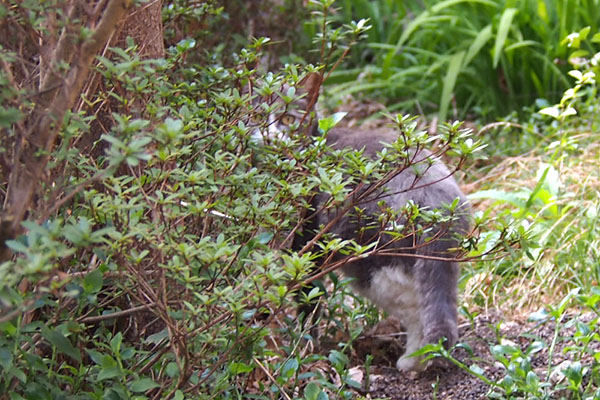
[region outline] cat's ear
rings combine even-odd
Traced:
[[[317,99],[319,94],[319,90],[322,82],[322,77],[320,73],[316,72],[311,72],[304,77],[298,84],[297,87],[301,89],[305,93],[307,93],[309,104],[314,105]]]

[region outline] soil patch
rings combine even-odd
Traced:
[[[397,357],[401,354],[403,335],[384,333],[397,327],[397,321],[383,320],[373,331],[359,339],[355,347],[356,351],[355,366],[351,371],[354,380],[362,384],[361,395],[368,399],[387,399],[410,400],[437,399],[484,399],[490,390],[490,386],[475,376],[454,365],[444,368],[430,368],[420,373],[407,373],[399,371],[394,367]],[[555,322],[551,320],[542,324],[524,321],[501,322],[505,319],[500,315],[480,316],[470,323],[462,323],[460,331],[460,342],[468,345],[474,354],[460,348],[452,355],[468,366],[476,363],[488,379],[494,381],[505,375],[505,370],[501,363],[495,361],[489,348],[500,342],[520,347],[524,352],[533,342],[544,343],[543,348],[531,357],[531,368],[542,381],[547,378],[549,350],[555,334]],[[562,325],[556,340],[552,360],[552,366],[567,365],[569,361],[568,346],[573,345],[573,337],[575,333],[575,323]],[[600,343],[594,342],[589,350],[589,358],[581,360],[582,364],[592,363],[592,353],[600,351]],[[560,366],[549,378],[554,384],[565,379]],[[367,353],[373,355],[373,363],[367,375],[364,366],[364,357]],[[578,321],[586,322],[592,319],[593,315],[589,313],[576,317]]]

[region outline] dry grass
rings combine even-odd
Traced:
[[[537,239],[541,248],[532,250],[533,260],[520,253],[507,260],[471,264],[465,268],[467,278],[463,292],[463,300],[470,310],[495,308],[514,316],[526,315],[546,304],[554,304],[572,288],[580,286],[590,287],[598,284],[598,249],[600,244],[597,233],[599,229],[594,222],[600,203],[597,196],[600,191],[600,144],[596,134],[587,132],[570,136],[570,141],[577,145],[560,152],[546,144],[524,155],[505,158],[482,176],[466,185],[466,191],[472,193],[483,190],[495,189],[510,193],[534,190],[538,182],[539,165],[550,164],[557,170],[560,183],[559,190],[551,204],[539,204],[527,210],[527,221],[537,226]],[[511,204],[493,199],[481,199],[472,202],[474,210],[483,212],[492,210],[493,216],[510,209],[516,215],[523,211]],[[554,204],[559,212],[553,215],[548,209]],[[585,262],[596,259],[596,264]]]

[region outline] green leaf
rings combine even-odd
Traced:
[[[546,107],[540,110],[539,113],[543,115],[547,115],[557,119],[559,118],[560,112],[559,108],[556,106],[552,106],[550,107]]]
[[[525,208],[530,208],[534,201],[537,197],[545,183],[546,177],[551,166],[546,164],[543,164],[538,172],[538,181],[534,189],[527,200]],[[543,167],[543,172],[542,170]]]
[[[144,378],[134,381],[129,384],[129,388],[132,392],[137,393],[148,391],[148,390],[156,388],[160,386],[159,384],[148,378]]]
[[[148,343],[155,344],[159,344],[162,340],[170,338],[169,337],[169,333],[167,328],[164,329],[147,337],[145,341]]]
[[[469,370],[470,370],[477,375],[484,375],[485,373],[485,371],[480,367],[476,364],[472,364],[469,368]]]
[[[583,377],[582,370],[583,370],[581,362],[577,361],[573,361],[575,362],[571,362],[566,366],[567,367],[562,369],[562,371],[567,378],[572,381],[576,383],[580,383]]]
[[[112,379],[112,378],[124,376],[124,373],[117,367],[111,367],[107,368],[102,368],[102,369],[98,375],[97,379],[100,381],[108,379]]]
[[[164,123],[158,126],[157,130],[162,134],[164,138],[170,141],[176,138],[183,133],[184,125],[182,120],[178,119],[167,118]],[[149,141],[142,144],[142,146],[135,146],[139,148],[150,142],[150,138],[145,138]]]
[[[526,381],[529,386],[533,387],[537,387],[539,384],[539,377],[532,371],[528,371],[527,375],[526,376]]]
[[[51,330],[50,328],[44,327],[42,330],[42,336],[46,339],[55,347],[57,351],[68,356],[79,363],[81,363],[81,354],[62,333],[56,330]]]
[[[308,383],[304,390],[304,399],[307,400],[317,400],[318,396],[321,391],[320,387],[314,382],[309,382],[311,383]]]
[[[122,340],[122,334],[123,333],[119,332],[111,339],[110,344],[111,349],[115,354],[119,354],[120,352]]]
[[[527,349],[527,354],[534,354],[545,349],[547,346],[547,344],[540,340],[535,340]]]
[[[473,356],[474,354],[474,352],[471,346],[467,343],[459,343],[454,347],[457,349],[462,349],[466,350],[469,354],[469,355]]]
[[[322,390],[316,382],[311,382],[305,387],[304,391],[304,395],[303,399],[306,400],[327,400],[329,399],[327,394]]]
[[[522,40],[524,41],[519,41],[510,45],[506,47],[505,47],[504,51],[507,53],[512,51],[526,47],[530,47],[539,46],[539,43],[531,40]]]
[[[445,121],[457,78],[462,68],[465,52],[461,51],[450,58],[448,69],[446,75],[443,80],[443,88],[440,103],[440,110],[439,117],[440,121]]]
[[[572,70],[568,72],[568,75],[574,78],[579,81],[580,80],[581,80],[583,75],[581,71],[577,70]]]
[[[299,364],[297,359],[296,358],[292,358],[288,360],[284,363],[284,364],[281,371],[281,376],[282,376],[287,379],[290,379],[296,372],[298,368]]]
[[[349,361],[347,356],[343,353],[339,351],[335,350],[331,350],[329,355],[328,357],[329,361],[333,364],[334,368],[338,371],[343,370]]]
[[[498,64],[499,60],[505,44],[512,21],[517,11],[517,8],[507,8],[503,13],[501,17],[497,33],[494,47],[493,52],[493,65],[495,69]]]
[[[12,107],[4,107],[0,109],[0,127],[7,129],[10,129],[13,124],[17,122],[23,118],[24,114],[16,108]]]
[[[586,26],[579,31],[579,36],[582,41],[586,40],[591,28],[590,26]]]
[[[15,377],[23,383],[26,383],[27,381],[27,376],[24,372],[17,368],[14,368],[14,367],[7,371],[11,374],[9,375],[11,375]]]
[[[0,347],[0,367],[1,367],[5,370],[9,370],[12,366],[12,354],[11,350],[7,347]]]
[[[174,393],[173,400],[184,400],[184,395],[182,391],[180,390],[178,390]]]
[[[538,322],[547,320],[549,317],[549,313],[546,309],[542,308],[539,309],[539,310],[530,314],[527,320],[530,322]]]
[[[84,288],[86,292],[91,293],[95,293],[99,292],[102,288],[103,284],[103,274],[99,269],[95,269],[86,275],[84,279]]]
[[[104,394],[102,395],[102,399],[105,400],[127,400],[131,399],[131,397],[127,392],[126,394],[124,388],[115,386],[115,387],[110,388],[105,390]]]
[[[414,357],[416,357],[428,354],[434,353],[439,353],[443,348],[444,347],[440,344],[435,343],[431,343],[425,345],[416,351],[407,356]]]
[[[269,243],[273,237],[273,232],[263,232],[256,236],[256,241],[257,239],[258,243],[265,245]]]
[[[173,378],[177,376],[179,376],[180,371],[178,366],[176,362],[169,362],[166,367],[165,369],[165,373],[170,377]]]
[[[10,336],[14,336],[16,334],[17,330],[16,326],[10,322],[4,322],[0,323],[0,332],[1,332]]]
[[[85,349],[86,352],[93,362],[98,365],[102,365],[104,355],[101,353],[95,350],[89,349]]]
[[[555,318],[559,319],[565,311],[572,298],[578,294],[581,289],[582,288],[575,288],[571,290],[570,290],[568,294],[562,299],[557,308],[552,310],[551,313]]]
[[[5,243],[7,247],[16,252],[25,253],[28,251],[28,247],[20,241],[18,240],[7,240]]]
[[[309,300],[311,300],[323,294],[323,293],[318,286],[316,286],[306,295],[306,299]]]
[[[568,107],[564,110],[566,111],[561,112],[560,116],[558,117],[561,119],[563,119],[569,116],[576,115],[577,113],[577,111],[572,107]]]
[[[254,369],[254,365],[250,365],[240,362],[233,362],[235,363],[231,363],[229,368],[232,374],[237,375],[235,374],[240,374],[250,372]]]

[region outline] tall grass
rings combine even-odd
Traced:
[[[439,1],[346,0],[339,2],[338,20],[345,23],[351,19],[368,18],[373,26],[366,41],[348,62],[347,69],[338,71],[332,75],[331,82],[339,83],[330,90],[335,99],[352,93],[367,93],[372,96],[385,98],[391,109],[413,110],[421,109],[426,113],[436,113],[441,120],[451,117],[465,117],[469,110],[486,119],[497,117],[529,105],[538,97],[555,102],[569,85],[566,60],[567,46],[559,43],[571,32],[590,25],[592,35],[598,31],[600,13],[597,0],[573,0],[561,1],[539,0],[451,0]]]

